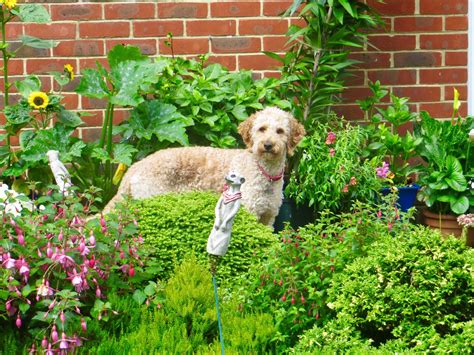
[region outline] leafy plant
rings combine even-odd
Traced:
[[[380,81],[368,85],[373,94],[364,100],[358,101],[360,107],[366,114],[366,118],[369,123],[366,127],[369,140],[366,153],[368,157],[377,156],[385,157],[388,161],[384,164],[385,172],[381,172],[377,175],[392,185],[404,186],[412,183],[414,173],[418,172],[418,167],[409,162],[416,157],[416,151],[418,146],[422,143],[422,139],[414,136],[408,131],[402,136],[399,130],[408,123],[415,121],[417,114],[411,111],[408,105],[408,98],[400,98],[393,94],[390,94],[390,103],[381,107],[383,100],[388,93],[387,89],[380,85]]]
[[[333,276],[343,270],[348,263],[357,258],[366,254],[372,243],[384,234],[397,235],[402,230],[409,229],[409,214],[401,216],[395,205],[393,194],[385,197],[385,202],[376,206],[356,203],[351,213],[334,215],[327,211],[312,225],[308,225],[297,231],[287,230],[280,233],[281,243],[272,247],[266,261],[252,268],[251,277],[246,277],[242,284],[241,291],[244,305],[249,308],[273,313],[279,331],[275,336],[278,341],[278,351],[283,351],[297,342],[298,336],[315,324],[319,327],[333,317],[334,313],[328,306],[328,293]]]
[[[306,203],[313,207],[315,212],[319,213],[326,209],[336,212],[349,210],[353,202],[357,200],[364,201],[374,200],[381,185],[376,176],[376,167],[381,163],[381,158],[376,156],[370,160],[362,158],[362,151],[365,145],[366,138],[363,127],[339,124],[333,127],[319,123],[313,130],[313,134],[304,138],[300,144],[302,155],[296,169],[291,172],[290,180],[285,192],[290,197],[294,198],[298,204]]]
[[[461,214],[474,210],[474,190],[471,185],[474,178],[474,166],[469,155],[470,146],[469,131],[474,128],[474,118],[468,117],[464,120],[459,118],[454,122],[436,120],[427,113],[422,111],[420,120],[415,127],[415,136],[424,142],[419,146],[418,153],[427,163],[420,172],[420,182],[424,185],[418,196],[433,212]]]
[[[350,352],[358,349],[358,343],[366,347],[371,344],[373,350],[380,350],[399,344],[398,351],[442,351],[451,340],[450,348],[469,353],[473,348],[471,323],[473,314],[472,299],[474,291],[472,272],[474,265],[474,254],[459,241],[453,238],[443,239],[440,234],[423,227],[416,227],[408,231],[399,231],[396,236],[384,234],[368,249],[366,257],[356,259],[339,274],[334,277],[329,294],[329,304],[332,310],[336,312],[338,318],[319,329],[314,328],[303,339],[299,351],[321,352],[330,351],[339,345],[355,343],[355,349],[344,349]]]
[[[186,254],[194,253],[201,264],[207,264],[206,243],[214,221],[214,208],[218,199],[217,194],[206,192],[192,192],[188,193],[163,195],[137,202],[138,220],[140,232],[144,239],[143,248],[149,252],[149,259],[148,264],[153,266],[154,274],[159,274],[165,279],[171,276],[175,262],[180,261]],[[266,249],[276,242],[276,238],[268,227],[258,223],[255,217],[242,208],[237,215],[234,222],[232,232],[232,240],[228,251],[219,268],[219,277],[230,282],[238,275],[246,272],[253,263],[265,257]]]
[[[23,336],[22,342],[32,344],[32,348],[47,351],[66,351],[81,346],[83,340],[80,334],[85,334],[89,318],[106,319],[112,310],[107,299],[107,292],[129,292],[133,290],[133,283],[140,278],[141,262],[138,249],[139,239],[133,217],[126,206],[119,208],[118,215],[110,215],[108,222],[103,218],[85,221],[85,214],[93,203],[94,195],[89,192],[77,196],[71,193],[67,197],[52,190],[48,195],[39,198],[34,204],[29,200],[30,208],[24,208],[12,214],[7,207],[20,198],[25,202],[26,197],[7,195],[0,207],[1,218],[0,223],[0,310],[2,329],[16,327]]]

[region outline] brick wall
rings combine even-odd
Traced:
[[[285,39],[284,35],[292,19],[282,19],[278,16],[292,2],[263,0],[230,2],[214,1],[184,2],[159,1],[149,2],[90,2],[58,0],[54,1],[36,1],[29,2],[43,2],[53,17],[53,22],[48,25],[12,23],[7,28],[8,38],[16,38],[23,33],[43,38],[60,40],[60,44],[51,50],[23,48],[11,62],[10,72],[18,78],[27,74],[36,74],[41,76],[46,91],[52,87],[52,81],[47,72],[55,70],[62,71],[63,65],[70,62],[78,74],[85,68],[94,66],[96,60],[103,62],[108,50],[118,43],[138,45],[148,55],[170,55],[169,48],[163,44],[168,31],[174,33],[174,48],[176,54],[192,56],[209,52],[211,62],[221,63],[232,70],[251,69],[258,75],[275,75],[276,63],[260,51],[284,51]],[[370,47],[354,56],[363,62],[351,80],[341,110],[348,118],[357,118],[361,115],[351,102],[367,95],[367,80],[379,80],[384,84],[392,86],[395,94],[411,97],[416,109],[426,109],[438,117],[449,117],[451,110],[452,89],[456,86],[464,100],[467,96],[467,0],[387,0],[385,4],[375,4],[376,8],[383,14],[387,25],[386,31],[371,36],[371,42],[377,49]],[[65,93],[68,108],[75,108],[92,113],[91,117],[85,117],[88,127],[83,128],[81,133],[84,138],[95,138],[102,119],[102,102],[78,97],[73,93],[74,85],[69,85]],[[466,113],[466,105],[461,106],[462,113]],[[118,114],[117,121],[124,117]]]

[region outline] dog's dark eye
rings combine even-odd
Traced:
[[[284,130],[282,128],[278,128],[276,131],[277,134],[284,134]]]
[[[266,127],[262,126],[264,127],[261,127],[259,128],[259,132],[265,132],[266,131]]]

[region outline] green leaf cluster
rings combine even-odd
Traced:
[[[473,323],[474,308],[473,304],[474,288],[473,270],[474,266],[474,254],[472,249],[467,249],[460,241],[453,238],[443,239],[439,233],[435,233],[430,229],[419,227],[409,231],[399,233],[394,237],[390,235],[381,235],[378,241],[371,245],[367,257],[358,258],[351,263],[339,274],[334,277],[329,293],[331,308],[338,314],[336,319],[320,328],[316,327],[304,334],[299,344],[295,349],[296,353],[308,352],[329,353],[336,350],[346,352],[360,351],[369,353],[392,352],[441,352],[470,353],[474,350]]]
[[[144,239],[143,248],[147,250],[151,259],[148,264],[164,279],[169,277],[173,271],[175,262],[179,261],[187,254],[194,253],[201,264],[207,264],[206,244],[214,222],[214,209],[218,199],[217,194],[206,192],[191,192],[189,193],[163,195],[137,202],[138,220],[140,231]],[[250,266],[259,260],[265,258],[267,249],[276,242],[276,237],[269,228],[258,223],[255,217],[245,210],[241,208],[234,221],[232,232],[232,239],[227,253],[219,266],[218,275],[220,279],[229,282],[237,276],[247,271]]]

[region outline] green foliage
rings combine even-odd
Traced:
[[[317,124],[311,136],[306,136],[300,144],[302,155],[297,167],[292,171],[289,183],[285,191],[287,195],[295,199],[297,203],[308,203],[318,213],[326,209],[336,212],[347,212],[354,201],[373,201],[382,183],[376,176],[376,168],[381,162],[381,157],[374,157],[370,160],[362,158],[362,151],[366,145],[366,138],[364,129],[358,126],[340,124],[334,127],[321,124]]]
[[[270,249],[268,260],[252,268],[252,276],[243,282],[241,292],[248,307],[272,313],[278,327],[277,338],[279,342],[279,350],[282,351],[296,343],[298,336],[315,324],[322,325],[334,316],[334,311],[328,307],[328,293],[333,275],[342,271],[349,262],[366,254],[372,243],[383,235],[395,235],[401,231],[409,228],[409,214],[399,217],[398,210],[394,207],[396,196],[390,194],[380,206],[374,206],[357,203],[351,213],[336,216],[326,211],[314,225],[308,225],[298,231],[282,231],[281,236],[281,243]]]
[[[433,212],[462,214],[474,210],[474,190],[471,185],[474,180],[474,169],[473,158],[470,152],[472,144],[469,139],[469,133],[474,127],[474,117],[468,117],[464,119],[458,118],[456,122],[440,121],[433,118],[426,112],[421,112],[421,119],[415,127],[415,136],[420,138],[424,142],[419,146],[418,153],[426,163],[420,174],[420,180],[424,187],[418,196]]]
[[[207,254],[206,250],[207,240],[214,222],[214,209],[218,199],[217,194],[205,192],[191,192],[191,193],[163,195],[137,202],[138,220],[140,231],[144,239],[144,248],[148,250],[152,259],[152,264],[158,269],[154,272],[162,278],[168,278],[174,267],[174,263],[193,251],[201,264],[207,264]],[[267,249],[276,242],[276,237],[269,228],[258,223],[255,217],[245,210],[241,208],[234,221],[232,232],[232,239],[227,253],[219,266],[218,275],[223,279],[228,279],[246,271],[251,265],[265,257]]]
[[[416,166],[410,164],[410,160],[416,156],[416,149],[422,143],[422,139],[414,136],[408,131],[402,136],[398,131],[407,123],[415,121],[417,114],[411,111],[408,105],[408,98],[400,98],[390,93],[390,104],[381,106],[384,98],[388,94],[388,90],[377,82],[368,84],[373,94],[366,99],[358,101],[360,107],[365,113],[369,123],[366,127],[369,140],[365,155],[371,157],[375,156],[387,158],[391,174],[385,179],[391,184],[400,185],[404,186],[412,182],[412,175],[420,169]]]
[[[329,305],[337,315],[337,319],[319,329],[315,328],[304,336],[298,350],[309,351],[322,351],[331,350],[342,344],[360,343],[365,346],[369,344],[380,350],[392,344],[402,345],[401,349],[416,351],[443,351],[458,349],[463,353],[471,353],[474,348],[472,328],[474,285],[473,275],[474,261],[474,253],[472,249],[467,249],[460,241],[453,238],[445,239],[430,229],[418,227],[408,231],[401,231],[394,236],[384,235],[370,247],[367,257],[356,259],[339,274],[335,276],[329,294]]]
[[[140,315],[140,324],[132,323],[129,327],[125,326],[120,336],[104,338],[95,348],[89,349],[90,353],[103,354],[117,353],[126,355],[132,351],[137,354],[160,353],[220,353],[220,347],[218,335],[216,309],[210,272],[193,257],[187,259],[176,269],[174,274],[169,280],[160,293],[162,301],[157,308],[147,310],[143,308],[131,317],[136,319],[136,314]],[[219,304],[221,308],[226,350],[231,353],[259,353],[271,350],[271,338],[274,332],[274,327],[271,316],[266,314],[242,312],[237,309],[235,302],[224,301]]]

